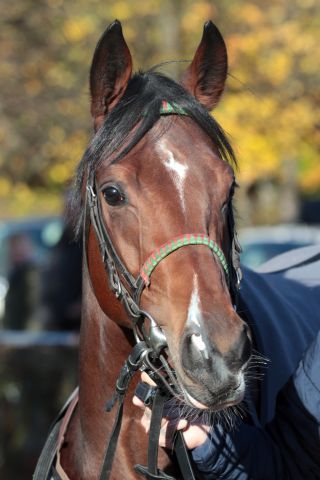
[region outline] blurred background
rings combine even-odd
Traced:
[[[136,67],[146,69],[165,60],[191,59],[202,35],[203,23],[210,18],[215,22],[224,36],[229,52],[229,75],[225,94],[214,115],[229,135],[236,152],[239,164],[236,200],[238,223],[243,250],[242,262],[254,268],[272,256],[297,246],[320,243],[320,114],[319,110],[320,90],[319,72],[320,56],[320,0],[251,0],[150,0],[144,1],[114,0],[0,0],[2,43],[0,53],[0,166],[0,477],[12,480],[30,478],[38,455],[54,415],[77,383],[77,351],[81,301],[81,246],[73,242],[72,232],[64,214],[73,174],[93,131],[89,112],[88,74],[94,48],[105,27],[116,18],[121,21]],[[161,70],[178,79],[185,64],[171,63]]]

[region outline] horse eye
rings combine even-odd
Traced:
[[[124,204],[126,199],[124,194],[115,186],[109,186],[105,188],[104,188],[102,192],[105,200],[110,206],[118,206]]]

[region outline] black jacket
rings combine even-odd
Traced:
[[[257,349],[270,360],[270,364],[260,384],[260,400],[255,407],[247,406],[251,412],[251,424],[238,421],[235,429],[228,431],[218,424],[213,428],[205,444],[192,451],[192,457],[203,479],[272,480],[313,480],[320,479],[320,333],[316,333],[320,330],[320,260],[314,247],[294,253],[279,257],[278,261],[264,268],[265,273],[261,273],[245,270],[243,286],[241,292],[241,309],[245,314],[253,332]],[[314,262],[309,262],[307,258],[313,258]]]

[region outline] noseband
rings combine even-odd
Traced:
[[[164,258],[182,247],[190,245],[204,245],[209,247],[216,256],[220,263],[224,271],[227,278],[229,277],[229,269],[223,252],[216,243],[207,236],[203,234],[186,234],[174,238],[174,239],[164,244],[149,256],[142,268],[140,274],[146,286],[149,286],[151,273]]]
[[[235,235],[233,236],[231,257],[232,273],[230,271],[228,263],[222,250],[214,240],[202,233],[193,233],[180,235],[170,240],[156,249],[147,259],[144,263],[137,278],[133,277],[118,255],[103,221],[102,209],[97,191],[94,172],[89,172],[86,189],[86,218],[90,220],[93,227],[107,275],[109,280],[110,289],[122,303],[132,323],[136,345],[121,370],[117,381],[115,394],[107,405],[107,411],[111,410],[118,399],[118,411],[112,435],[107,448],[100,477],[100,480],[107,480],[110,475],[118,437],[120,430],[124,397],[131,379],[134,374],[138,369],[147,371],[161,388],[172,396],[177,396],[181,391],[176,379],[175,373],[168,364],[162,351],[167,347],[166,336],[151,315],[140,307],[141,295],[144,289],[149,287],[151,281],[150,277],[158,265],[169,255],[179,249],[190,245],[208,247],[224,273],[230,293],[238,290],[241,277],[241,273],[239,260],[240,248]],[[157,462],[157,449],[158,437],[153,434],[153,444],[149,435],[149,442],[150,462],[148,452],[148,467],[137,466],[136,471],[148,479],[161,479],[170,478],[156,468]],[[163,101],[160,111],[160,115],[188,115],[185,111],[177,105]],[[157,401],[162,405],[156,414],[158,426],[160,425],[164,399],[160,396]],[[184,478],[194,478],[191,466]],[[87,241],[89,223],[86,219],[85,240]],[[165,373],[164,375],[159,373],[159,365]],[[179,435],[180,449],[183,437]],[[183,455],[188,459],[186,450]],[[179,465],[182,471],[186,467]],[[86,244],[84,250],[86,256]]]

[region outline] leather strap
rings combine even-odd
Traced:
[[[174,477],[168,475],[164,472],[158,469],[158,443],[160,434],[162,417],[163,417],[163,410],[165,402],[168,398],[168,395],[164,393],[162,389],[158,387],[149,387],[150,390],[156,390],[155,394],[153,397],[152,413],[150,425],[148,451],[148,463],[147,467],[141,465],[137,465],[134,467],[137,473],[143,476],[148,480],[175,480]],[[184,441],[183,434],[180,430],[175,433],[173,448],[180,468],[183,480],[195,480],[195,479],[187,448]],[[149,399],[147,388],[142,393],[145,398]]]
[[[108,480],[110,476],[111,472],[116,449],[122,422],[123,410],[124,398],[126,398],[122,394],[119,398],[118,410],[117,411],[116,418],[111,435],[108,446],[106,450],[100,475],[100,480]]]
[[[47,438],[37,463],[35,471],[33,475],[33,480],[48,480],[52,478],[51,472],[52,466],[56,455],[57,449],[57,445],[60,427],[62,420],[62,419],[56,422]]]
[[[155,396],[153,402],[152,413],[150,425],[149,439],[148,452],[148,469],[150,473],[154,474],[158,474],[158,470],[157,466],[158,462],[158,445],[161,427],[161,423],[163,416],[163,411],[164,405],[166,398],[161,389],[157,388]]]
[[[57,454],[56,463],[55,467],[57,472],[62,480],[69,480],[69,478],[61,465],[61,454],[60,456],[61,449],[64,443],[65,437],[69,423],[78,404],[79,396],[78,398],[78,393],[72,398],[70,403],[66,411],[62,420],[59,432],[57,448]]]
[[[174,451],[182,474],[183,480],[196,480],[194,475],[193,470],[188,452],[184,439],[182,431],[177,431],[174,442]]]
[[[116,391],[112,399],[106,404],[106,411],[110,411],[118,400],[118,407],[112,431],[108,445],[106,449],[100,475],[100,480],[108,480],[110,476],[120,431],[122,422],[124,399],[131,380],[133,376],[139,368],[141,366],[142,356],[146,349],[146,344],[143,342],[139,342],[134,347],[131,354],[124,364],[121,370],[116,383]]]
[[[78,401],[78,388],[76,388],[70,396],[64,406],[63,406],[54,422],[41,453],[33,476],[33,480],[49,480],[53,477],[54,479],[58,478],[60,480],[63,478],[55,471],[53,476],[53,469],[54,461],[59,451],[63,437],[67,429],[69,421],[76,406]]]
[[[153,401],[152,411],[149,434],[147,467],[140,465],[135,465],[134,469],[139,475],[143,476],[148,480],[175,480],[174,477],[168,475],[164,472],[158,469],[158,445],[161,427],[161,420],[162,422],[164,404],[168,397],[164,393],[162,389],[158,388],[157,387]]]

